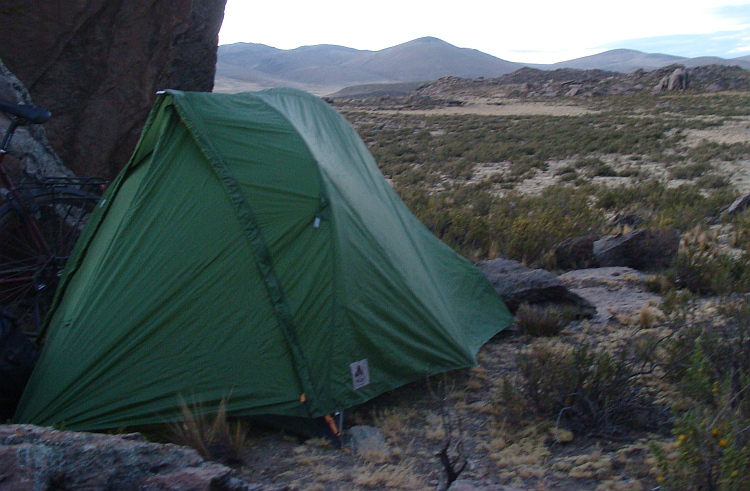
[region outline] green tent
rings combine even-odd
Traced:
[[[159,422],[176,418],[181,398],[201,401],[204,407],[216,407],[224,397],[232,414],[318,417],[357,405],[389,390],[428,375],[473,365],[479,347],[511,322],[511,316],[481,273],[435,237],[410,213],[384,179],[367,148],[343,117],[321,99],[289,88],[234,95],[169,91],[158,97],[132,159],[111,186],[86,227],[67,266],[51,312],[45,347],[17,409],[15,421],[88,430]]]

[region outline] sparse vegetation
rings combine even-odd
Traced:
[[[737,336],[719,330],[707,341],[707,330],[691,331],[700,321],[716,315],[699,300],[707,295],[729,298],[750,290],[750,266],[747,253],[750,225],[749,212],[722,218],[721,211],[738,196],[732,166],[750,159],[750,143],[710,139],[738,116],[750,116],[747,93],[685,94],[662,97],[649,94],[591,99],[583,104],[598,112],[575,116],[450,116],[408,115],[392,98],[388,106],[392,113],[342,111],[354,122],[387,176],[408,207],[443,241],[473,261],[501,256],[543,266],[553,247],[564,239],[586,235],[597,236],[630,230],[615,218],[624,216],[641,228],[681,231],[681,249],[671,268],[648,278],[642,286],[664,298],[663,304],[647,303],[629,315],[614,312],[612,319],[621,327],[593,335],[586,321],[576,321],[568,329],[558,313],[524,306],[517,312],[518,331],[532,336],[504,353],[521,351],[514,369],[490,357],[495,347],[487,347],[479,367],[465,382],[467,390],[456,399],[459,406],[490,384],[493,403],[473,403],[478,413],[490,415],[498,424],[486,426],[488,459],[496,461],[503,484],[541,483],[559,479],[582,483],[595,478],[602,489],[639,486],[703,489],[745,489],[748,485],[747,415],[740,410],[748,390],[738,367],[747,356],[727,351],[745,349]],[[588,435],[606,439],[621,437],[635,444],[621,445],[617,455],[599,451],[572,457],[558,457],[550,449]],[[546,429],[551,423],[554,435],[552,447]],[[628,471],[617,476],[613,461]],[[722,313],[722,322],[736,314]]]
[[[522,305],[516,313],[518,335],[497,336],[478,352],[478,366],[448,374],[442,385],[448,388],[437,403],[429,383],[415,383],[389,393],[350,412],[347,423],[379,427],[389,448],[346,457],[325,444],[288,437],[275,447],[273,478],[293,489],[435,489],[447,471],[468,464],[462,476],[489,485],[507,485],[521,488],[620,489],[748,489],[750,485],[749,409],[750,269],[750,211],[722,216],[723,209],[750,186],[742,172],[750,160],[750,140],[746,137],[722,140],[722,131],[750,116],[750,96],[746,92],[707,94],[689,92],[657,96],[645,91],[635,95],[566,100],[588,110],[574,116],[542,115],[479,116],[429,113],[471,93],[504,104],[532,102],[549,104],[549,99],[523,91],[520,81],[501,96],[476,81],[451,81],[457,92],[413,98],[389,97],[336,105],[359,131],[395,190],[416,216],[440,239],[472,261],[503,256],[536,266],[549,264],[550,251],[566,238],[586,236],[597,237],[641,228],[680,231],[681,247],[671,267],[646,277],[600,286],[614,290],[629,281],[645,300],[627,310],[608,309],[596,320],[571,319],[565,312]],[[197,437],[196,448],[210,449],[212,421],[182,425]],[[262,461],[265,434],[252,434],[248,451]],[[266,478],[262,467],[242,470],[250,478]],[[441,450],[450,465],[441,464]]]

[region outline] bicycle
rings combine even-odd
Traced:
[[[2,164],[16,129],[23,124],[42,124],[52,116],[46,109],[30,104],[15,104],[0,102],[0,110],[11,119],[0,146],[0,214],[0,305],[14,316],[26,336],[36,341],[60,280],[64,266],[83,227],[97,203],[106,183],[103,179],[71,177],[39,177],[24,170],[26,177],[18,184],[14,183],[9,173]]]

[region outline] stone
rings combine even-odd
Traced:
[[[730,205],[726,209],[722,211],[722,214],[735,214],[740,212],[747,208],[750,203],[750,194],[746,194],[739,197]]]
[[[552,256],[555,268],[565,270],[570,270],[594,267],[596,266],[596,260],[593,253],[594,236],[583,236],[581,237],[569,238],[556,245],[552,252]]]
[[[75,174],[113,178],[130,157],[158,90],[170,88],[183,90],[212,91],[219,32],[226,0],[138,0],[130,2],[113,2],[106,0],[62,3],[56,0],[33,1],[16,1],[0,10],[0,58],[28,89],[35,103],[50,110],[53,117],[45,124],[52,147]]]
[[[144,490],[241,491],[262,490],[267,488],[247,483],[233,476],[232,469],[217,463],[204,461],[194,449],[168,444],[149,443],[137,435],[127,435],[121,436],[61,431],[30,425],[0,425],[0,488],[5,489],[77,489]]]
[[[578,317],[591,318],[596,314],[596,307],[587,300],[571,291],[567,287],[557,276],[550,272],[542,269],[530,269],[519,262],[502,258],[479,262],[476,266],[483,272],[511,312],[515,313],[520,305],[524,303],[545,307],[571,307],[575,309]]]
[[[669,267],[677,253],[679,246],[679,232],[672,230],[659,230],[639,229],[628,233],[606,236],[594,242],[594,255],[598,264],[602,267],[623,266],[639,270],[657,270]]]
[[[669,77],[665,75],[654,87],[652,91],[653,94],[658,94],[666,90],[668,86],[669,82]]]
[[[670,75],[668,81],[667,90],[672,91],[679,90],[683,90],[687,88],[688,84],[688,73],[683,67],[679,67],[674,70]]]
[[[379,453],[390,454],[390,450],[381,431],[377,428],[364,425],[357,425],[347,429],[342,438],[342,444],[354,454],[366,454]]]

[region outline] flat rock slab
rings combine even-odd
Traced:
[[[572,271],[561,275],[559,277],[572,291],[586,299],[597,307],[597,314],[592,321],[605,323],[616,315],[633,315],[637,313],[647,304],[659,305],[662,297],[649,291],[645,288],[645,283],[649,276],[634,269],[626,267],[604,267]]]

